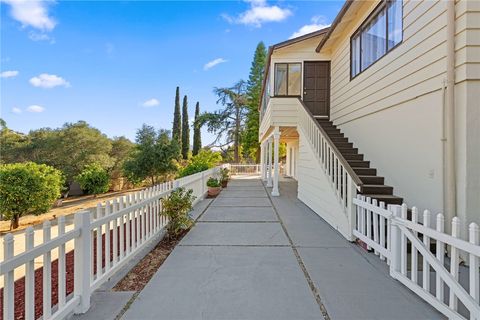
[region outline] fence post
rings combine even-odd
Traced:
[[[397,205],[389,205],[388,210],[392,212],[393,216],[392,217],[390,226],[391,228],[391,244],[390,248],[391,250],[391,254],[390,275],[394,278],[396,278],[396,274],[401,272],[401,239],[402,233],[398,225],[398,219],[401,214],[401,206]]]
[[[91,248],[90,211],[83,211],[75,214],[74,219],[74,228],[80,231],[80,235],[74,239],[74,296],[80,298],[79,305],[75,308],[75,313],[78,314],[87,312],[90,306],[90,270]]]
[[[205,195],[205,189],[206,185],[205,178],[205,171],[202,171],[201,177],[203,178],[201,178],[202,184],[202,199]]]
[[[347,195],[345,195],[346,199],[347,211],[347,215],[349,222],[350,226],[349,235],[349,241],[353,241],[356,239],[353,235],[353,230],[355,230],[356,226],[356,205],[354,205],[353,200],[353,199],[357,197],[357,191],[356,187],[351,178],[350,175],[347,175]]]

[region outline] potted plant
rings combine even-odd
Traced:
[[[221,175],[220,180],[222,188],[226,188],[228,184],[229,178],[230,178],[229,173],[230,172],[228,168],[223,168],[222,170],[221,168],[220,175]]]
[[[219,180],[215,178],[211,177],[210,177],[207,182],[206,184],[208,188],[208,196],[212,197],[216,197],[220,192],[221,190],[221,186]]]

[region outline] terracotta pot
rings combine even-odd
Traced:
[[[222,188],[226,188],[228,184],[228,180],[224,180],[220,182],[222,183],[221,184]]]
[[[212,197],[216,197],[220,192],[221,191],[221,187],[208,187],[208,196]]]

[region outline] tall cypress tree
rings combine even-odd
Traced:
[[[188,105],[187,96],[185,95],[183,100],[182,117],[182,139],[181,137],[182,145],[182,155],[183,159],[188,159],[188,154],[190,147],[190,135],[188,115]]]
[[[173,124],[172,135],[173,139],[177,141],[180,146],[182,142],[182,127],[181,120],[180,99],[180,95],[179,88],[177,85],[176,90],[175,103]]]
[[[199,122],[198,124],[198,120],[200,113],[199,101],[198,103],[197,101],[195,111],[195,115],[193,127],[194,128],[193,139],[193,147],[192,154],[193,156],[197,155],[201,148],[201,128]]]
[[[248,109],[246,122],[246,126],[243,138],[243,149],[244,157],[253,159],[257,162],[259,162],[260,154],[260,150],[258,141],[259,119],[259,114],[258,110],[261,99],[261,91],[263,82],[266,59],[267,52],[264,43],[260,42],[256,48],[250,71],[249,79],[247,83]]]

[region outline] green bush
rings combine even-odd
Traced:
[[[104,169],[98,165],[89,165],[78,175],[74,178],[80,185],[83,190],[89,194],[93,194],[95,195],[107,192],[109,188],[109,184],[110,180],[108,172]]]
[[[210,150],[203,149],[195,156],[193,156],[189,164],[182,169],[179,174],[179,177],[182,177],[194,174],[203,171],[207,170],[214,167],[219,164],[222,160],[221,154],[219,152],[215,152]]]
[[[167,217],[169,220],[167,227],[168,236],[172,237],[176,237],[180,235],[181,231],[189,229],[193,223],[193,221],[188,214],[192,208],[193,201],[195,200],[195,196],[192,195],[193,191],[191,189],[187,191],[183,188],[178,188],[173,190],[168,197],[162,199],[162,215]]]
[[[208,179],[206,185],[209,187],[213,188],[220,187],[220,183],[218,179],[212,177]]]
[[[6,218],[11,220],[11,228],[17,228],[20,216],[31,214],[38,215],[47,212],[58,198],[60,197],[64,179],[60,171],[50,166],[28,162],[26,163],[19,163],[0,165],[0,211]]]

